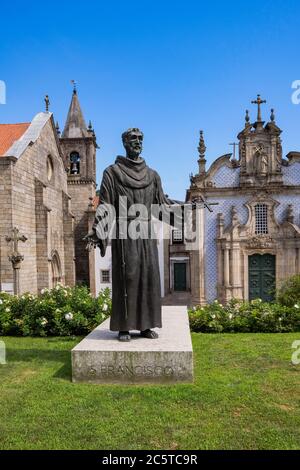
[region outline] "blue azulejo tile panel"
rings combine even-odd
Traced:
[[[218,187],[222,188],[233,187],[237,187],[239,186],[239,182],[240,168],[229,168],[229,167],[225,165],[221,167],[220,167],[213,177],[212,176],[212,181],[215,186]]]

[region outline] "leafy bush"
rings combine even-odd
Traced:
[[[83,335],[88,333],[110,315],[111,311],[111,301],[109,289],[102,290],[97,298],[92,297],[87,287],[82,286],[70,287],[66,287],[59,285],[52,290],[44,289],[39,296],[27,293],[19,297],[0,292],[0,335],[39,336],[50,336]]]
[[[234,299],[224,306],[216,301],[212,304],[202,307],[195,307],[189,310],[189,315],[191,330],[195,332],[210,333],[230,332],[275,333],[295,332],[300,331],[300,307],[297,303],[290,306],[274,303],[265,303],[259,299],[249,302],[242,302]]]
[[[283,283],[280,289],[277,294],[277,301],[281,304],[292,308],[295,304],[300,306],[300,274],[291,277]]]

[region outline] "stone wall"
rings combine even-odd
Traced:
[[[62,281],[65,281],[65,271],[68,264],[68,281],[72,280],[71,266],[74,262],[72,254],[72,216],[69,209],[63,202],[68,198],[67,177],[62,159],[57,143],[52,117],[49,117],[38,138],[33,144],[29,145],[12,167],[11,172],[11,181],[8,176],[9,167],[4,170],[0,177],[7,182],[7,195],[1,192],[1,199],[11,199],[11,217],[8,210],[1,227],[1,247],[3,243],[3,237],[9,234],[10,229],[15,226],[28,238],[27,243],[20,243],[20,252],[25,256],[20,271],[20,282],[21,292],[29,291],[35,293],[46,287],[51,287],[52,278],[51,259],[54,252],[58,254],[60,260],[62,276]],[[7,271],[2,268],[7,262],[7,247],[1,254],[1,265],[2,282],[10,282],[12,278],[12,272],[11,268]],[[49,172],[49,164],[47,162],[50,155],[53,170]],[[69,223],[68,238],[63,230]],[[72,259],[65,260],[65,253]],[[67,241],[70,247],[65,246]]]
[[[0,278],[1,290],[12,290],[13,274],[8,257],[10,252],[10,248],[5,239],[6,236],[11,234],[12,222],[12,175],[13,169],[16,159],[12,157],[0,157],[0,203],[1,207],[0,228]]]
[[[90,285],[89,253],[86,249],[86,243],[83,239],[89,231],[89,216],[88,209],[92,199],[95,195],[95,185],[93,182],[89,183],[80,182],[80,180],[75,181],[70,181],[68,185],[68,190],[72,203],[72,213],[74,214],[75,232],[75,248],[76,270],[76,282]]]

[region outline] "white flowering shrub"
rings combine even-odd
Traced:
[[[80,286],[72,287],[66,287],[62,285],[57,285],[53,290],[43,289],[39,295],[35,295],[28,293],[18,296],[13,296],[0,292],[0,335],[41,336],[48,336],[85,335],[93,329],[111,314],[111,299],[109,289],[102,290],[97,298],[92,297],[87,287]]]
[[[300,331],[300,312],[299,305],[295,304],[291,306],[282,305],[278,303],[266,303],[259,299],[248,302],[242,302],[234,299],[224,306],[216,301],[210,305],[199,307],[194,307],[189,310],[189,314],[190,324],[192,331],[197,332],[212,333],[229,332],[275,333],[296,332]]]

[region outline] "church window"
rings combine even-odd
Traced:
[[[257,204],[255,207],[255,234],[258,235],[268,234],[268,208],[266,204]]]
[[[54,252],[52,256],[51,264],[52,278],[52,287],[54,287],[59,283],[61,283],[62,279],[62,275],[60,259],[58,253],[56,252]]]
[[[51,156],[49,155],[47,159],[47,175],[48,181],[51,181],[53,174],[53,162]]]
[[[110,271],[108,270],[101,270],[101,282],[104,283],[110,283]]]
[[[176,228],[175,226],[175,219],[174,212],[171,212],[170,217],[170,224],[173,228],[172,229],[172,243],[175,244],[180,244],[184,243],[184,214],[182,209],[182,211],[181,228],[178,220]]]
[[[183,230],[178,229],[174,229],[172,232],[172,237],[173,243],[183,243]]]
[[[74,151],[70,153],[70,172],[72,175],[76,175],[80,173],[80,156],[78,152]]]

